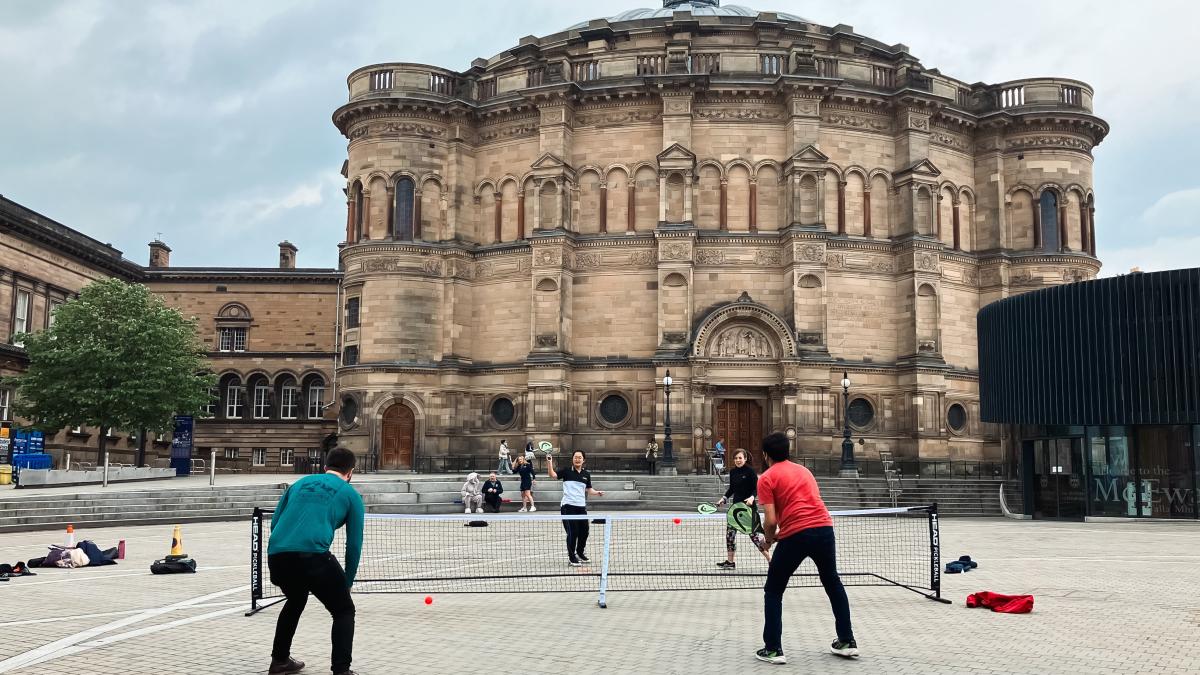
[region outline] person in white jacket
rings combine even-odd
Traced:
[[[498,456],[498,461],[497,474],[512,474],[510,451],[505,440],[501,440]]]
[[[482,483],[480,482],[478,473],[473,472],[468,475],[461,491],[461,494],[465,510],[464,513],[483,513],[482,504],[483,500],[482,491]]]

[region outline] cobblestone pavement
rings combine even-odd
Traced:
[[[355,669],[364,675],[403,673],[721,673],[755,671],[843,673],[1200,673],[1200,528],[1192,524],[1092,524],[943,519],[943,559],[970,554],[981,566],[970,574],[944,576],[944,594],[955,602],[944,606],[899,589],[849,588],[861,659],[847,662],[825,653],[834,631],[827,601],[819,589],[797,588],[785,597],[784,645],[791,662],[783,668],[755,662],[752,652],[761,645],[761,592],[755,591],[612,593],[608,609],[597,609],[593,594],[439,595],[429,607],[419,595],[359,595]],[[248,526],[245,522],[185,525],[184,547],[201,565],[196,575],[155,577],[148,573],[149,562],[167,552],[171,532],[167,527],[105,528],[77,533],[105,547],[125,538],[130,558],[116,567],[39,571],[39,575],[0,583],[0,673],[87,673],[94,675],[181,673],[192,675],[266,673],[277,606],[247,619]],[[328,672],[329,617],[314,600],[301,623],[294,654],[310,664],[306,672]],[[965,595],[982,590],[1036,595],[1036,610],[1030,615],[1003,615],[963,606]],[[40,532],[0,535],[0,562],[39,556],[60,534]]]

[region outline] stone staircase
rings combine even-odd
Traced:
[[[64,528],[68,524],[98,527],[113,525],[148,525],[211,521],[230,521],[248,519],[256,507],[270,507],[275,505],[283,490],[283,485],[269,484],[207,488],[179,489],[158,489],[42,495],[26,498],[6,497],[0,500],[0,533]]]
[[[124,491],[73,493],[0,498],[0,532],[63,529],[67,523],[92,527],[116,525],[147,525],[248,519],[255,507],[269,508],[275,505],[286,484],[269,484],[176,489],[161,487]],[[597,476],[593,485],[607,496],[588,498],[591,511],[648,510],[694,512],[700,502],[717,502],[726,488],[717,476]],[[368,512],[398,514],[460,514],[461,478],[445,476],[411,476],[404,478],[355,482]],[[941,516],[1000,516],[999,480],[906,480],[896,502],[901,506],[924,505],[937,501]],[[819,478],[822,494],[830,510],[893,506],[885,478],[857,479]],[[540,510],[556,513],[562,493],[560,482],[543,477],[533,491]],[[517,480],[504,477],[505,497],[511,500],[501,512],[515,512],[521,503]]]

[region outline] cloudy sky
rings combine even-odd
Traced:
[[[191,2],[5,0],[0,8],[0,193],[124,251],[127,258],[144,264],[147,242],[158,234],[173,247],[172,265],[273,266],[282,238],[299,245],[299,266],[334,267],[345,218],[340,170],[346,145],[330,121],[331,112],[346,100],[345,76],[358,66],[387,61],[412,61],[465,70],[476,56],[491,56],[516,44],[520,36],[549,34],[577,21],[659,3],[652,0],[442,0],[436,3],[314,0],[198,0]],[[1075,0],[935,3],[921,8],[890,0],[764,0],[751,6],[795,13],[822,25],[851,24],[857,32],[889,43],[904,42],[926,66],[974,83],[1053,75],[1085,80],[1096,89],[1096,112],[1111,124],[1112,133],[1095,151],[1099,252],[1106,274],[1193,266],[1200,260],[1200,93],[1199,6],[1183,0],[1146,0],[1139,3]]]

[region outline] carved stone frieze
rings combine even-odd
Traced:
[[[934,128],[931,133],[930,140],[932,143],[940,145],[964,152],[970,152],[970,142],[956,134],[949,133],[938,128]]]
[[[480,130],[477,135],[477,139],[481,142],[487,142],[532,136],[537,134],[540,126],[537,121],[524,121],[514,124],[498,125]]]
[[[835,111],[828,111],[822,118],[822,123],[831,126],[837,126],[855,129],[875,131],[888,133],[892,130],[890,120],[863,115],[856,115]]]
[[[777,266],[782,264],[783,260],[782,254],[776,250],[760,250],[756,252],[755,263],[761,266]]]
[[[1090,151],[1091,144],[1081,139],[1067,136],[1027,136],[1025,137],[1013,138],[1006,140],[1006,147],[1010,149],[1053,148],[1061,148]]]
[[[371,258],[364,260],[362,268],[364,272],[390,272],[397,271],[401,266],[401,260],[392,258]]]
[[[798,259],[807,262],[824,262],[826,257],[825,247],[818,244],[807,244],[800,247],[798,257]]]
[[[697,253],[697,263],[704,265],[720,265],[725,263],[725,252],[721,250],[702,250]]]
[[[633,252],[630,256],[630,264],[637,267],[649,267],[654,265],[656,261],[656,256],[654,251],[644,250]]]
[[[1033,271],[1026,269],[1014,271],[1010,276],[1010,284],[1014,286],[1035,286],[1042,285],[1044,280],[1041,276],[1036,274]]]
[[[537,252],[535,260],[537,265],[542,266],[554,266],[560,264],[560,253],[556,250],[541,250]]]
[[[1073,283],[1088,280],[1090,277],[1089,273],[1085,270],[1081,269],[1064,269],[1062,273],[1062,278],[1064,283]]]
[[[723,330],[714,336],[709,342],[707,356],[722,358],[768,359],[774,357],[775,351],[768,337],[756,328],[743,324],[736,324]]]
[[[601,257],[599,252],[582,252],[575,255],[573,269],[577,270],[591,268],[597,268],[601,266]]]
[[[615,110],[604,110],[578,115],[576,119],[579,126],[593,126],[604,127],[656,121],[661,117],[660,111],[653,109],[643,109],[623,110],[617,109]]]
[[[685,261],[691,259],[691,247],[685,243],[669,243],[662,246],[661,251],[661,257],[664,260],[677,261]]]
[[[847,268],[847,261],[845,255],[841,253],[830,253],[827,257],[827,264],[830,269],[843,269]]]
[[[371,135],[403,135],[427,137],[440,137],[445,135],[445,130],[434,126],[424,124],[397,122],[389,122],[371,126],[370,131]]]
[[[929,253],[918,253],[915,257],[914,261],[915,269],[922,271],[936,272],[940,272],[940,259],[937,254]]]
[[[558,334],[538,334],[535,339],[535,343],[538,348],[550,348],[558,346]]]
[[[715,121],[771,121],[783,119],[783,112],[776,110],[751,108],[747,109],[720,109],[699,109],[695,111],[695,117],[706,120]]]
[[[988,268],[981,271],[980,276],[980,283],[984,286],[992,286],[1001,284],[1003,280],[1002,270],[998,268]]]
[[[685,332],[663,332],[663,341],[668,344],[684,344],[687,340],[688,334]]]
[[[422,271],[426,274],[431,276],[440,277],[442,270],[442,264],[440,260],[434,259],[424,260],[422,264]]]

